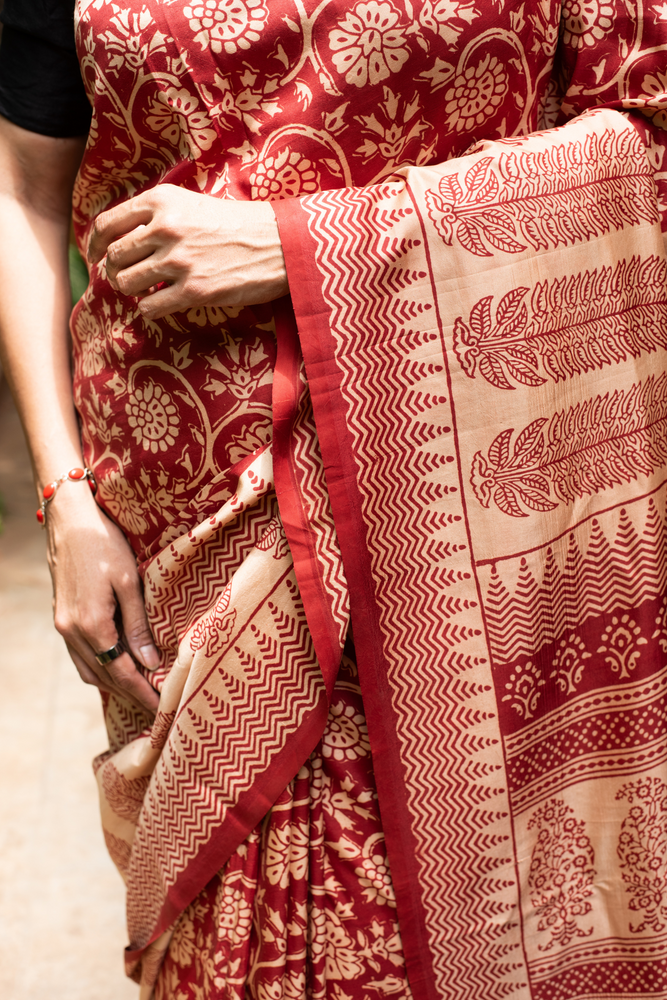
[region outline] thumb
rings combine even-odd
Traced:
[[[147,619],[144,604],[137,577],[132,583],[128,582],[121,590],[117,590],[116,594],[122,618],[122,627],[125,640],[133,657],[141,664],[149,670],[154,670],[159,666],[160,658],[158,651],[154,643]]]

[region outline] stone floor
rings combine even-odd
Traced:
[[[97,691],[81,683],[51,622],[51,587],[45,560],[45,540],[34,519],[35,502],[28,459],[19,423],[5,384],[0,384],[0,493],[5,501],[4,531],[0,538],[0,998],[13,1000],[136,1000],[137,988],[123,976],[122,952],[125,942],[123,887],[106,853],[98,822],[96,789],[89,761],[106,746]]]

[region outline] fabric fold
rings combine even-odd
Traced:
[[[142,566],[147,613],[164,664],[150,678],[162,694],[155,722],[111,696],[107,703],[107,726],[116,739],[98,762],[97,774],[105,840],[127,884],[130,945],[125,955],[129,973],[140,979],[143,956],[155,941],[158,966],[175,920],[268,812],[320,739],[327,719],[328,698],[307,625],[275,499],[271,450],[264,447],[240,474],[236,494],[219,510]]]
[[[667,692],[662,626],[665,586],[666,391],[665,260],[653,173],[641,136],[624,116],[607,109],[588,112],[559,129],[480,144],[469,155],[434,167],[404,168],[380,185],[320,193],[275,203],[336,530],[349,587],[359,672],[410,983],[415,997],[515,996],[540,1000],[616,993],[619,970],[628,977],[623,996],[665,990],[663,924],[644,891],[659,892],[660,847],[650,842],[651,803],[667,793],[667,741],[658,720]]]

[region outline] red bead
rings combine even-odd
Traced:
[[[96,494],[97,490],[97,486],[95,482],[89,478],[88,483],[92,493]]]
[[[51,498],[55,492],[58,486],[58,482],[51,482],[44,487],[43,493],[43,497],[47,500]]]
[[[39,523],[43,525],[45,523],[45,519],[43,511],[39,508],[36,513],[36,517]]]
[[[85,470],[81,468],[72,468],[68,474],[68,478],[75,481],[82,480],[85,476]]]

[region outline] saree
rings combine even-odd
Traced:
[[[665,255],[660,222],[665,94],[662,13],[630,4],[495,3],[487,12],[463,3],[264,4],[261,0],[182,7],[159,1],[135,8],[94,0],[79,5],[78,47],[95,115],[75,194],[76,235],[83,249],[97,213],[153,183],[176,183],[220,197],[272,199],[281,230],[292,300],[252,309],[202,308],[152,323],[109,287],[100,265],[72,319],[75,400],[81,417],[85,459],[99,480],[98,499],[135,547],[161,666],[149,676],[162,698],[154,720],[115,695],[105,700],[110,749],[96,761],[105,837],[128,888],[128,971],[155,1000],[209,997],[471,997],[564,998],[666,996],[664,511]]]

